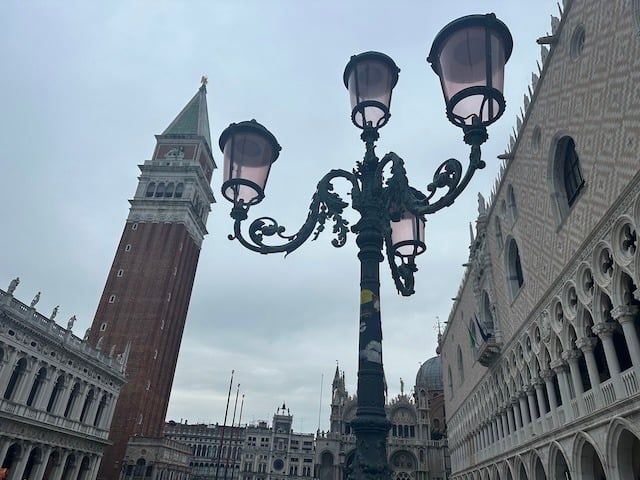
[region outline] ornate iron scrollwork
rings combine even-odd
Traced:
[[[381,226],[381,234],[385,243],[387,259],[397,291],[405,297],[414,294],[415,276],[418,269],[413,258],[398,258],[394,254],[389,221],[397,221],[405,210],[417,216],[424,217],[452,204],[468,184],[476,170],[484,167],[485,163],[481,159],[480,144],[486,140],[486,129],[467,132],[464,140],[471,145],[468,169],[463,173],[463,165],[453,157],[439,165],[433,176],[433,181],[428,185],[426,194],[410,186],[402,158],[393,152],[386,154],[380,161],[375,154],[374,148],[377,132],[363,132],[363,139],[367,146],[364,159],[352,173],[339,169],[331,171],[321,179],[312,198],[307,218],[299,231],[290,235],[273,217],[265,216],[252,221],[247,230],[248,238],[242,234],[241,223],[247,219],[249,206],[241,203],[234,206],[231,215],[234,220],[234,234],[228,236],[231,240],[236,239],[248,249],[264,254],[283,252],[287,255],[303,244],[310,237],[315,241],[325,229],[328,222],[332,223],[332,246],[344,247],[349,229],[356,233],[360,230],[360,222],[350,228],[349,223],[343,216],[344,209],[349,205],[334,190],[333,179],[344,178],[351,183],[352,207],[361,213],[374,207]],[[285,242],[275,245],[268,244],[267,239],[276,238]],[[390,175],[385,180],[384,171],[390,164]],[[444,190],[440,197],[435,196]]]
[[[316,191],[312,198],[307,218],[297,233],[286,235],[286,227],[279,225],[274,218],[266,216],[252,221],[248,228],[248,239],[242,234],[241,223],[247,219],[249,206],[241,204],[234,206],[231,215],[234,220],[234,234],[227,237],[231,240],[237,239],[242,245],[251,250],[264,254],[283,252],[287,255],[299,247],[312,235],[315,241],[324,230],[327,220],[333,221],[333,233],[335,237],[332,241],[332,246],[341,247],[345,245],[348,228],[348,221],[342,217],[344,209],[349,205],[334,190],[332,182],[335,178],[344,178],[350,181],[352,185],[352,193],[359,188],[356,176],[352,173],[342,170],[332,170],[320,180]],[[268,245],[265,240],[272,237],[276,237],[286,242],[278,245]]]

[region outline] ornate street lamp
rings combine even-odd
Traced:
[[[383,245],[397,290],[406,297],[414,293],[415,258],[425,251],[425,217],[453,203],[468,184],[475,171],[486,166],[481,159],[480,145],[488,139],[486,127],[499,118],[506,108],[503,93],[504,66],[511,53],[512,39],[507,27],[492,14],[463,17],[447,25],[435,38],[428,60],[439,77],[445,98],[448,119],[463,130],[465,143],[472,147],[465,174],[462,165],[457,159],[448,159],[437,168],[425,194],[409,186],[403,160],[392,151],[379,160],[374,151],[380,130],[389,120],[392,91],[398,80],[399,70],[391,58],[381,53],[367,52],[352,57],[346,67],[343,79],[350,93],[353,123],[362,130],[361,137],[365,144],[365,155],[352,172],[340,169],[332,170],[321,179],[313,196],[306,220],[298,232],[290,235],[272,217],[261,217],[251,222],[246,237],[240,227],[248,217],[249,208],[261,201],[271,165],[278,157],[280,148],[274,136],[255,120],[230,125],[221,135],[219,144],[224,154],[225,169],[222,194],[233,203],[234,234],[229,236],[249,249],[263,254],[294,251],[310,237],[315,240],[324,229],[327,220],[333,222],[334,246],[343,247],[349,230],[357,235],[361,268],[361,289],[357,408],[356,415],[351,425],[356,435],[356,453],[349,476],[354,479],[391,479],[391,473],[387,461],[386,440],[390,424],[385,414],[379,295],[379,265],[383,260]],[[332,182],[338,177],[351,183],[351,205],[360,215],[360,220],[349,228],[342,214],[347,204],[334,190]],[[273,245],[264,242],[276,236],[281,243]]]

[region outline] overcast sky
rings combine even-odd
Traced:
[[[476,217],[478,191],[488,197],[500,163],[495,157],[504,151],[541,51],[535,40],[550,31],[550,14],[558,16],[556,1],[470,0],[455,2],[417,1],[319,1],[285,0],[85,2],[8,0],[0,3],[0,146],[0,287],[5,290],[13,277],[22,279],[15,296],[27,304],[41,290],[40,311],[47,315],[60,304],[59,324],[76,314],[75,334],[81,336],[90,325],[137,185],[138,165],[151,157],[156,139],[198,89],[201,74],[209,75],[208,101],[213,149],[219,167],[223,163],[216,140],[229,123],[255,118],[273,132],[284,149],[272,170],[264,201],[251,215],[273,215],[293,233],[301,225],[317,182],[331,168],[351,169],[364,153],[358,130],[351,124],[348,94],[342,82],[343,70],[351,55],[374,49],[390,55],[402,70],[391,104],[392,119],[382,130],[377,149],[379,156],[392,150],[404,158],[412,185],[424,190],[437,165],[451,156],[466,161],[468,151],[460,131],[446,120],[439,81],[425,60],[435,34],[448,22],[464,14],[493,12],[510,27],[514,40],[513,55],[506,68],[507,113],[491,130],[482,151],[489,167],[479,172],[454,206],[427,219],[427,252],[419,258],[415,296],[408,298],[397,296],[386,262],[381,265],[384,364],[390,397],[400,393],[400,376],[410,390],[420,363],[436,354],[436,317],[446,321],[468,257],[469,225]],[[231,230],[230,205],[220,194],[221,170],[214,172],[212,185],[217,201],[209,217],[169,407],[168,419],[222,423],[231,369],[245,396],[242,423],[270,418],[284,401],[294,416],[294,430],[308,432],[328,428],[330,386],[337,360],[352,394],[356,389],[359,288],[359,268],[353,234],[341,250],[330,246],[330,230],[287,257],[257,255],[226,239]]]

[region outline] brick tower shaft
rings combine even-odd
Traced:
[[[206,102],[206,90],[204,85],[164,132],[156,137],[157,143],[152,159],[140,166],[141,174],[125,225],[90,332],[89,341],[104,352],[114,356],[126,355],[128,383],[122,389],[115,411],[110,434],[113,445],[106,449],[98,477],[107,480],[118,478],[129,438],[133,436],[156,438],[161,437],[201,246],[206,230],[206,219],[214,200],[210,182],[215,165],[211,151]]]

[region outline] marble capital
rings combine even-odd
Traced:
[[[633,320],[636,315],[640,312],[640,308],[635,305],[622,305],[618,306],[611,310],[612,317],[622,324]]]
[[[568,362],[578,361],[582,354],[581,350],[576,349],[572,349],[562,352],[562,359]]]
[[[613,335],[613,333],[617,327],[616,323],[610,322],[602,322],[595,324],[592,328],[593,333],[597,335],[602,338],[603,337],[609,337]]]
[[[576,341],[576,346],[581,350],[584,352],[589,352],[593,351],[597,343],[597,339],[592,337],[584,337],[577,340]]]
[[[540,372],[540,376],[544,381],[551,379],[555,374],[555,372],[554,371],[550,369],[545,369],[547,370],[543,370]]]

